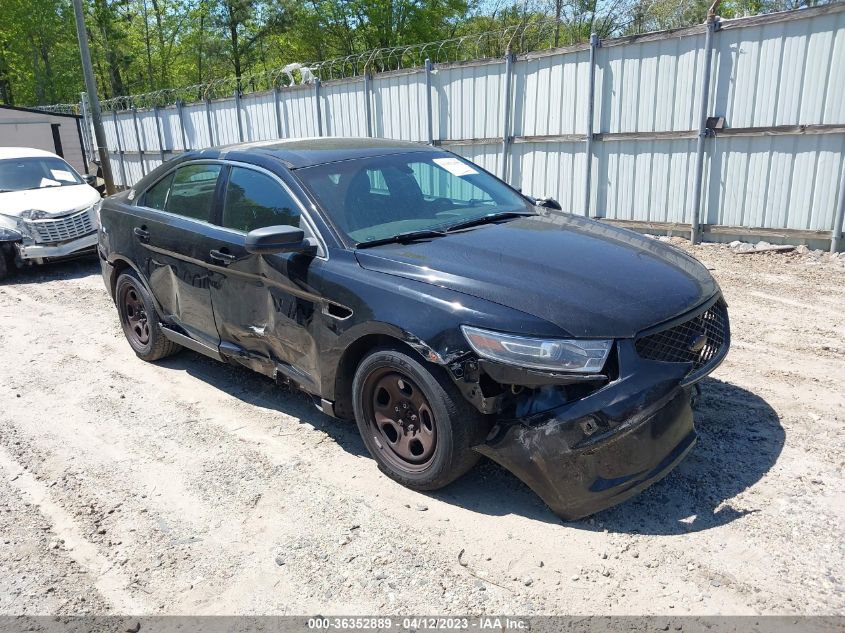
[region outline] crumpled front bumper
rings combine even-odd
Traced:
[[[681,385],[690,364],[645,361],[636,354],[632,341],[618,341],[620,378],[583,398],[526,418],[500,421],[491,432],[486,442],[474,448],[510,470],[540,496],[555,513],[566,520],[582,518],[627,499],[667,475],[684,457],[697,441],[691,406],[691,387]]]
[[[19,254],[22,260],[48,259],[66,257],[76,254],[83,251],[90,250],[93,252],[98,240],[96,231],[76,239],[59,244],[52,244],[28,243],[24,241],[17,246]]]

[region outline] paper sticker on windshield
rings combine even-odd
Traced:
[[[64,170],[59,170],[51,169],[51,174],[54,179],[59,181],[66,182],[75,182],[75,178],[71,172]]]
[[[477,174],[477,170],[474,169],[456,158],[447,157],[445,158],[434,158],[433,162],[454,175],[459,177]]]
[[[39,188],[54,186],[61,186],[61,183],[59,181],[44,177],[42,177],[39,184]]]

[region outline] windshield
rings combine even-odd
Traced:
[[[526,200],[502,182],[452,154],[431,151],[407,153],[380,157],[343,161],[299,169],[295,172],[319,200],[337,227],[356,243],[366,243],[413,231],[437,230],[488,216],[511,212],[530,212],[534,209]]]
[[[70,166],[60,158],[46,157],[29,157],[25,158],[0,160],[0,192],[17,191],[42,188],[75,185],[82,184],[82,180]]]

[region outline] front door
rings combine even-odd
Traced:
[[[217,229],[209,222],[212,216],[217,182],[223,168],[220,164],[201,163],[181,166],[147,190],[134,216],[133,238],[136,243],[136,260],[144,269],[152,292],[166,321],[179,327],[192,338],[216,350],[219,340],[211,305],[209,270],[205,265],[211,237]]]
[[[319,318],[320,297],[313,284],[323,260],[304,254],[257,255],[248,253],[244,247],[246,233],[257,228],[280,225],[302,226],[308,236],[310,231],[302,220],[302,209],[290,191],[274,176],[266,172],[246,167],[232,166],[225,186],[216,245],[209,254],[210,269],[214,272],[211,287],[211,295],[222,351],[232,353],[248,366],[271,375],[277,370],[291,377],[307,389],[315,390],[317,383],[316,344],[309,327],[315,317]]]

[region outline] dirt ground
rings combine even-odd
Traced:
[[[136,359],[125,341],[94,260],[23,271],[0,287],[0,614],[300,614],[480,613],[557,614],[845,614],[845,412],[845,263],[816,254],[740,254],[724,245],[691,246],[675,239],[712,269],[729,301],[734,343],[726,362],[705,383],[697,414],[700,443],[672,475],[633,500],[587,520],[564,525],[514,476],[487,462],[447,489],[429,496],[412,492],[383,477],[367,454],[354,426],[319,414],[304,396],[278,389],[269,379],[186,352],[153,366]]]

